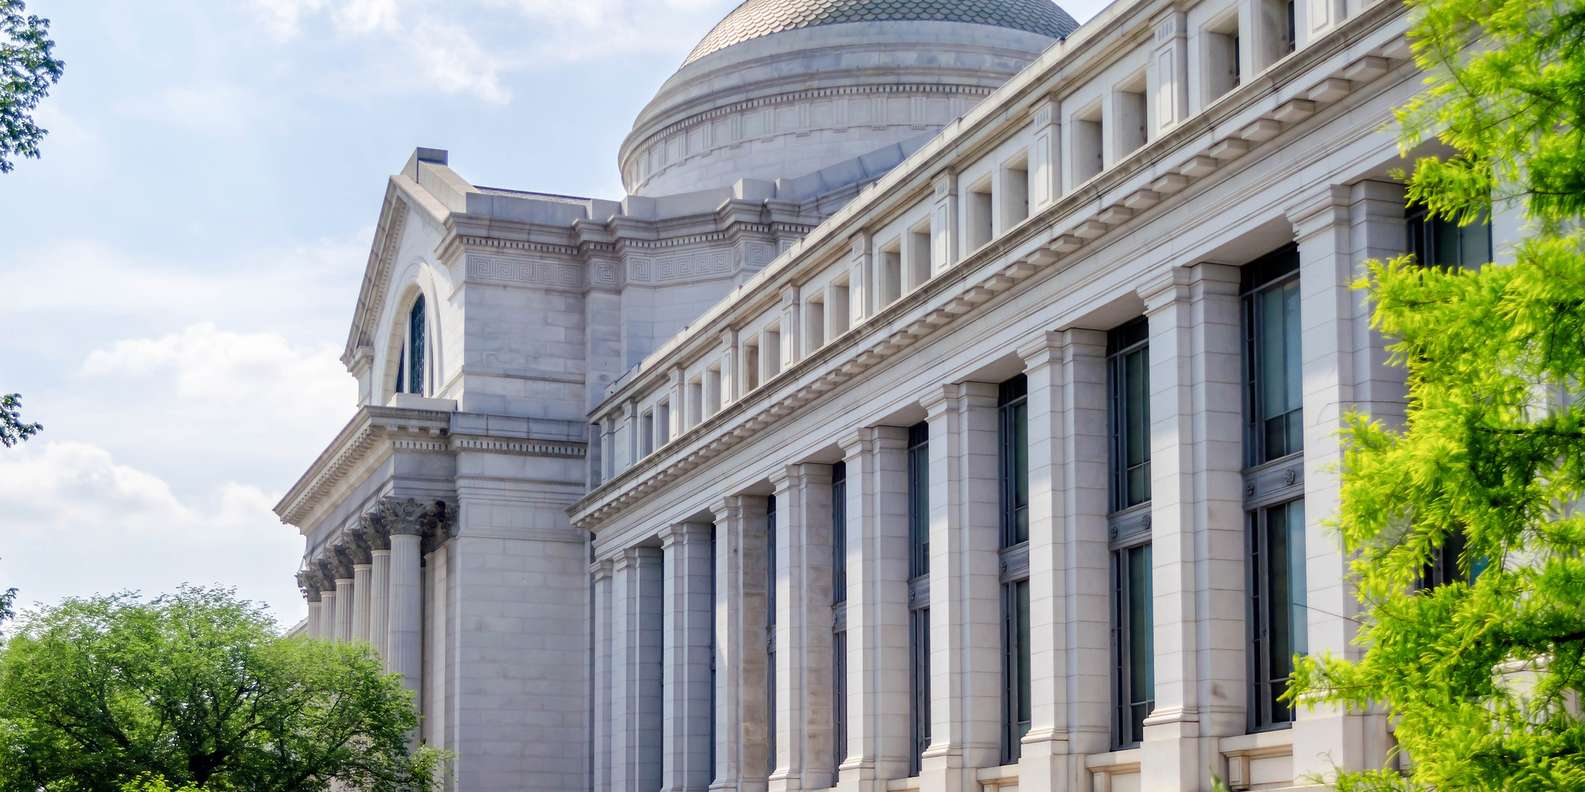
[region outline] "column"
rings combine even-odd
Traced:
[[[612,561],[608,558],[591,563],[589,570],[593,585],[594,654],[593,659],[593,790],[613,790],[611,781],[612,759],[611,715],[612,676],[611,671],[612,629]]]
[[[930,427],[929,462],[929,515],[932,742],[923,755],[923,788],[928,792],[958,792],[978,789],[975,770],[999,764],[1001,686],[999,554],[999,482],[998,478],[997,387],[993,384],[971,382],[944,386],[923,399]]]
[[[711,650],[714,602],[712,557],[713,529],[709,522],[686,522],[669,526],[661,532],[663,563],[663,722],[662,747],[664,772],[661,789],[665,792],[705,792],[712,779],[712,769],[709,765],[711,721]]]
[[[370,642],[370,614],[371,602],[372,550],[360,532],[354,535],[354,543],[352,548],[353,564],[353,601],[350,638],[353,642],[366,643]]]
[[[780,296],[781,311],[780,352],[781,369],[786,370],[803,357],[801,299],[799,287],[790,285],[782,288]]]
[[[767,788],[768,765],[766,685],[768,681],[766,642],[767,568],[764,498],[732,495],[712,506],[716,529],[716,772],[710,789],[759,792]]]
[[[320,624],[320,594],[319,587],[312,573],[306,569],[296,573],[295,578],[300,590],[304,597],[307,605],[307,616],[303,635],[310,638],[317,638]]]
[[[370,546],[371,563],[369,613],[369,639],[382,659],[388,655],[388,638],[389,588],[391,557],[389,533],[382,520],[378,519],[377,515],[366,514],[361,517]]]
[[[390,559],[387,643],[387,669],[401,675],[405,686],[416,694],[419,690],[422,658],[421,645],[422,586],[420,545],[427,509],[416,501],[389,498],[381,502],[382,517],[389,533]]]
[[[1141,787],[1155,790],[1208,788],[1211,772],[1224,775],[1217,738],[1246,731],[1244,530],[1242,502],[1242,382],[1237,268],[1201,263],[1189,269],[1175,269],[1141,289],[1149,322],[1154,647],[1156,707],[1144,723]]]
[[[776,749],[777,767],[769,778],[770,790],[825,789],[831,784],[833,747],[832,694],[832,577],[831,468],[821,464],[796,464],[777,469],[770,476],[777,498],[776,555],[778,589],[776,625]]]
[[[1032,725],[1023,742],[1020,763],[1020,789],[1045,792],[1089,787],[1083,756],[1110,749],[1110,626],[1107,462],[1108,454],[1105,333],[1089,330],[1043,333],[1020,347],[1028,381],[1030,508],[1029,564],[1030,573]]]
[[[349,543],[338,542],[333,551],[335,560],[336,618],[334,640],[343,643],[352,641],[352,621],[355,602],[354,585],[354,571]]]
[[[661,787],[662,681],[660,604],[663,592],[660,547],[636,546],[625,549],[612,560],[612,643],[611,750],[612,754],[611,789],[621,792],[647,792]]]
[[[721,332],[720,341],[724,348],[720,371],[722,392],[719,399],[719,410],[741,398],[743,392],[738,370],[737,332],[734,328]]]
[[[1349,288],[1367,258],[1401,254],[1405,240],[1401,186],[1368,181],[1353,187],[1331,187],[1289,211],[1299,249],[1303,372],[1305,538],[1309,652],[1358,660],[1362,652],[1353,642],[1359,605],[1347,581],[1348,563],[1334,531],[1327,527],[1339,508],[1342,417],[1351,409],[1395,423],[1403,417],[1403,369],[1386,367],[1383,340],[1369,328],[1363,294]],[[1349,712],[1330,704],[1312,709],[1300,705],[1293,728],[1294,777],[1312,774],[1329,777],[1338,770],[1358,770],[1382,766],[1387,745],[1384,719],[1379,713]]]
[[[889,779],[906,777],[909,765],[908,632],[908,548],[906,484],[907,429],[896,427],[864,428],[842,440],[847,479],[847,666],[848,748],[840,769],[839,787],[844,792],[883,792]]]
[[[336,634],[336,592],[334,564],[324,559],[314,562],[320,571],[316,579],[321,588],[320,597],[321,605],[320,630],[318,636],[321,640],[334,641]]]

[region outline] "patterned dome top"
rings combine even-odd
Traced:
[[[1069,14],[1049,0],[745,0],[706,35],[683,62],[684,66],[712,53],[740,43],[776,33],[830,24],[878,21],[940,21],[978,24],[1026,31],[1057,39],[1064,38],[1079,26]]]

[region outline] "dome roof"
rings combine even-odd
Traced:
[[[831,24],[882,21],[935,21],[977,24],[1020,30],[1060,40],[1079,26],[1069,14],[1049,0],[745,0],[710,31],[684,60],[684,66],[709,54],[743,42],[781,32]]]

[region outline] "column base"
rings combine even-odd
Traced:
[[[1311,711],[1301,707],[1297,719],[1291,728],[1293,779],[1297,786],[1329,783],[1341,771],[1357,771],[1385,766],[1390,743],[1385,715],[1375,713],[1348,713],[1333,705],[1324,704]]]
[[[1213,773],[1219,777],[1226,778],[1226,769],[1221,759],[1216,738],[1203,735],[1197,712],[1178,709],[1167,710],[1158,708],[1145,720],[1141,754],[1141,789],[1165,792],[1198,792],[1211,789]]]
[[[1065,792],[1088,789],[1083,774],[1085,768],[1083,755],[1071,753],[1072,747],[1065,734],[1041,734],[1032,732],[1022,740],[1019,764],[1018,789],[1022,792]]]
[[[977,792],[978,786],[976,775],[976,768],[966,766],[965,758],[960,748],[952,747],[933,747],[925,749],[921,757],[921,792]]]
[[[838,782],[836,788],[839,792],[885,792],[888,779],[879,773],[874,762],[854,761],[845,761],[838,767]]]

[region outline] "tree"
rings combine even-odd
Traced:
[[[36,15],[25,15],[24,0],[0,0],[0,173],[11,172],[15,157],[39,157],[39,143],[47,131],[34,122],[30,114],[48,93],[48,88],[59,80],[64,70],[64,62],[53,56],[54,42],[48,37],[49,21]]]
[[[1405,775],[1386,770],[1341,775],[1339,789],[1527,790],[1585,788],[1585,724],[1578,705],[1585,688],[1585,516],[1578,511],[1585,485],[1585,240],[1580,221],[1585,198],[1585,1],[1570,0],[1411,0],[1413,56],[1427,76],[1427,90],[1398,112],[1405,155],[1433,135],[1452,153],[1418,158],[1408,182],[1407,197],[1436,217],[1467,225],[1507,202],[1524,206],[1528,237],[1513,248],[1514,262],[1471,270],[1425,266],[1408,258],[1372,263],[1360,287],[1369,289],[1373,325],[1391,340],[1392,360],[1408,370],[1407,420],[1401,430],[1355,416],[1346,423],[1339,526],[1362,606],[1357,663],[1330,657],[1298,659],[1289,693],[1291,701],[1385,708],[1401,748],[1412,761]],[[1426,568],[1455,562],[1457,575],[1428,586]]]
[[[431,749],[409,750],[409,738],[417,723],[411,695],[397,676],[384,674],[367,646],[276,637],[274,621],[257,605],[237,599],[231,590],[183,587],[175,594],[148,601],[129,593],[72,600],[21,616],[17,632],[0,652],[0,791],[118,792],[127,784],[268,792],[336,789],[393,791],[431,789],[441,756]]]
[[[21,416],[21,394],[12,393],[0,396],[0,445],[8,448],[28,439],[43,429],[42,423],[24,423]]]

